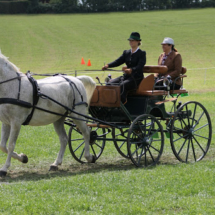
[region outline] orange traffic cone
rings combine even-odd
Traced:
[[[91,66],[91,62],[89,58],[87,66]]]
[[[84,58],[82,56],[81,63],[81,64],[85,64]]]

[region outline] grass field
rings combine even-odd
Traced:
[[[171,151],[169,139],[165,138],[165,148],[159,164],[153,168],[145,169],[135,168],[131,161],[123,159],[116,151],[112,143],[108,141],[103,154],[96,164],[81,165],[74,160],[67,148],[62,166],[58,172],[48,172],[49,166],[56,158],[60,146],[52,125],[44,127],[23,127],[16,145],[16,151],[26,153],[29,158],[28,164],[22,164],[14,159],[6,178],[0,179],[0,214],[108,214],[189,214],[214,214],[215,208],[215,182],[214,178],[215,170],[215,147],[213,138],[208,154],[202,161],[194,164],[183,164],[178,162]],[[203,9],[201,10],[186,10],[126,13],[88,14],[58,15],[28,15],[0,16],[0,48],[5,55],[24,72],[28,70],[38,73],[68,72],[83,69],[100,69],[104,64],[113,60],[121,54],[124,49],[129,49],[127,38],[132,31],[139,31],[143,40],[141,48],[147,51],[147,65],[156,65],[158,56],[161,52],[160,44],[165,36],[174,38],[176,46],[182,55],[183,63],[188,69],[187,78],[184,85],[190,93],[189,97],[180,98],[183,102],[191,100],[198,101],[204,105],[209,113],[214,127],[215,110],[214,112],[215,93],[214,82],[215,76],[214,69],[191,70],[191,68],[204,68],[215,67],[214,58],[215,41],[214,37],[215,9]],[[82,56],[86,60],[91,59],[92,67],[80,65]],[[87,75],[104,77],[108,73],[99,72]],[[2,166],[5,162],[6,155],[0,152],[0,160]]]

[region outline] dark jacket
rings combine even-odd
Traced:
[[[132,69],[132,74],[130,75],[124,74],[124,78],[126,79],[132,76],[137,80],[138,79],[142,79],[143,77],[143,68],[146,63],[146,52],[139,49],[138,51],[132,54],[131,55],[131,50],[127,50],[123,51],[123,53],[119,58],[112,62],[108,64],[109,66],[109,68],[114,67],[116,67],[121,65],[124,63],[126,63],[127,67]]]

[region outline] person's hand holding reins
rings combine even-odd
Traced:
[[[122,69],[122,71],[125,71],[123,72],[129,75],[132,73],[132,69],[130,67],[128,70],[127,66],[123,66]]]
[[[127,68],[127,66],[123,66],[122,69],[122,71],[125,71]]]
[[[102,67],[102,69],[103,71],[107,69],[108,69],[109,65],[107,63],[106,65]]]
[[[124,72],[129,75],[131,75],[132,71],[132,69],[130,67],[129,69],[125,69]]]

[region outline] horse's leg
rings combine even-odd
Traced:
[[[84,153],[85,153],[84,155],[86,159],[89,163],[93,163],[95,162],[95,158],[94,156],[90,154],[90,143],[89,145],[90,137],[90,132],[89,128],[86,124],[86,123],[80,120],[74,120],[75,123],[79,129],[81,131],[85,141],[85,149]],[[79,119],[83,119],[85,118],[81,118]]]
[[[5,153],[7,153],[8,152],[6,146],[6,144],[8,140],[10,133],[10,125],[9,125],[2,123],[1,136],[1,140],[0,149]]]
[[[10,133],[11,128],[10,125],[9,125],[2,123],[1,137],[1,141],[0,148],[4,153],[8,153],[8,150],[6,146]],[[28,158],[25,154],[21,153],[22,154],[17,154],[16,152],[12,152],[12,155],[11,156],[15,159],[19,160],[21,162],[26,163],[28,162]]]
[[[26,155],[22,154],[19,155],[15,152],[13,152],[15,147],[15,144],[19,134],[21,126],[20,124],[16,125],[17,124],[12,124],[9,132],[9,127],[3,125],[3,131],[7,131],[3,134],[3,143],[2,142],[4,152],[8,153],[5,165],[0,169],[0,176],[5,176],[7,172],[7,170],[10,166],[11,162],[11,157],[12,157],[24,163],[27,163],[28,159]],[[4,142],[8,139],[8,135],[9,133],[9,137],[8,150],[6,147],[6,143],[4,143]],[[5,148],[4,145],[4,144],[5,144]]]
[[[58,120],[59,121],[54,122],[54,127],[57,134],[58,134],[61,145],[60,150],[58,154],[57,158],[54,163],[50,166],[50,170],[54,171],[58,169],[58,165],[61,165],[62,163],[63,158],[66,147],[68,140],[66,132],[64,127],[64,123],[65,117],[63,117]]]

